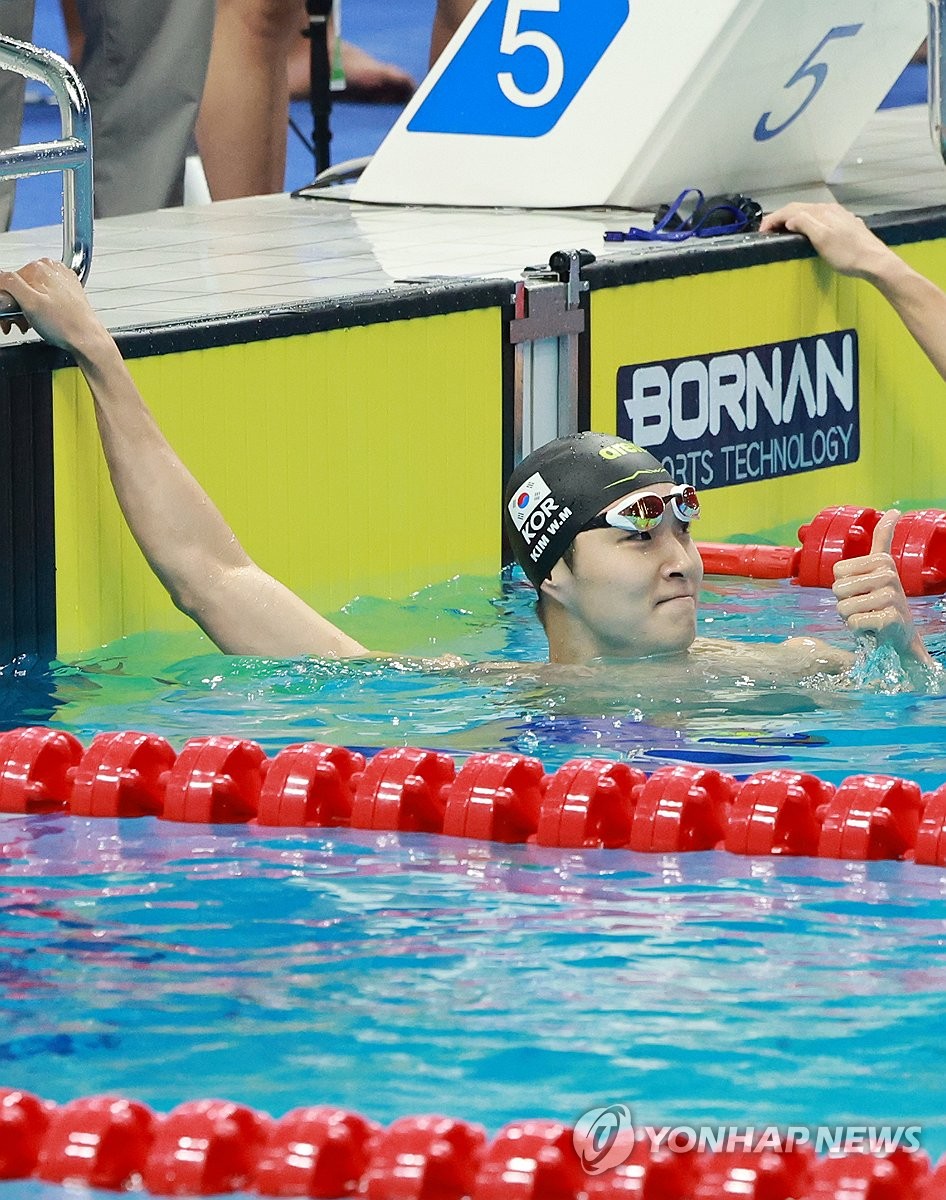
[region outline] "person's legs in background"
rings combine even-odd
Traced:
[[[207,67],[213,29],[214,0],[76,0],[85,42],[79,70],[89,92],[92,111],[95,161],[95,215],[112,216],[173,206],[182,203],[185,159],[190,149]]]
[[[289,95],[287,64],[291,44],[299,35],[300,0],[218,0],[212,50],[197,128],[198,147],[212,198],[218,200],[283,191]]]
[[[437,0],[437,5],[432,32],[430,52],[430,65],[435,63],[475,3],[475,0]]]
[[[77,66],[81,63],[85,45],[85,35],[80,18],[76,0],[61,0],[61,7],[69,49],[69,60]]]
[[[0,149],[4,150],[19,144],[22,124],[25,78],[13,72],[0,71]],[[32,35],[34,12],[34,0],[0,0],[0,33],[18,40],[29,42]],[[15,188],[15,180],[2,180],[0,184],[0,233],[8,228],[12,214]]]

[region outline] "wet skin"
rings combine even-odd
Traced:
[[[787,671],[799,675],[820,672],[834,673],[850,667],[851,655],[818,639],[797,636],[779,644],[751,645],[696,637],[696,623],[703,566],[694,538],[692,524],[680,520],[669,505],[660,523],[647,533],[610,528],[587,530],[576,536],[570,563],[559,561],[541,590],[549,602],[547,618],[551,663],[578,668],[599,659],[629,661],[661,657],[668,666],[674,659],[683,666],[697,658],[703,670],[771,675]],[[667,483],[646,489],[667,497],[675,485]],[[620,497],[609,508],[624,506],[629,497]]]
[[[570,564],[558,562],[542,590],[562,610],[563,620],[552,622],[568,630],[570,642],[583,642],[580,658],[634,658],[683,653],[694,643],[699,588],[703,577],[703,566],[688,523],[680,520],[669,505],[659,525],[645,533],[613,528],[588,530],[577,535]],[[667,497],[675,488],[670,483],[646,489]],[[553,655],[557,661],[575,661],[574,655],[566,650],[563,656]],[[611,508],[625,504],[628,497],[620,497]]]

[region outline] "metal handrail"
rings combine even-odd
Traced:
[[[946,0],[928,0],[929,32],[927,47],[928,75],[928,97],[930,128],[934,143],[941,156],[946,160],[946,113],[944,109],[944,93],[943,89],[946,52]]]
[[[48,86],[54,94],[60,110],[62,138],[50,142],[14,147],[0,152],[0,179],[59,172],[63,174],[63,263],[72,269],[84,284],[90,270],[93,245],[93,189],[91,112],[86,89],[74,68],[60,56],[46,49],[0,35],[0,66]],[[5,315],[18,313],[19,309],[0,293],[0,311]]]

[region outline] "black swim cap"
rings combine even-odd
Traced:
[[[528,455],[511,474],[505,491],[503,519],[509,541],[519,563],[537,591],[584,525],[603,509],[629,493],[661,483],[673,483],[672,477],[652,454],[633,443],[611,435],[585,432],[554,440]]]

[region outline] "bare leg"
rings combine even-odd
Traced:
[[[85,40],[85,34],[75,0],[61,0],[61,7],[68,41],[70,61],[77,65],[81,63],[83,55]]]
[[[430,64],[433,65],[438,59],[448,43],[474,5],[475,0],[437,0],[437,4],[432,33],[430,52]]]
[[[280,192],[284,185],[288,102],[287,62],[291,44],[299,29],[299,0],[218,0],[212,51],[197,128],[197,140],[212,199],[216,200]]]

